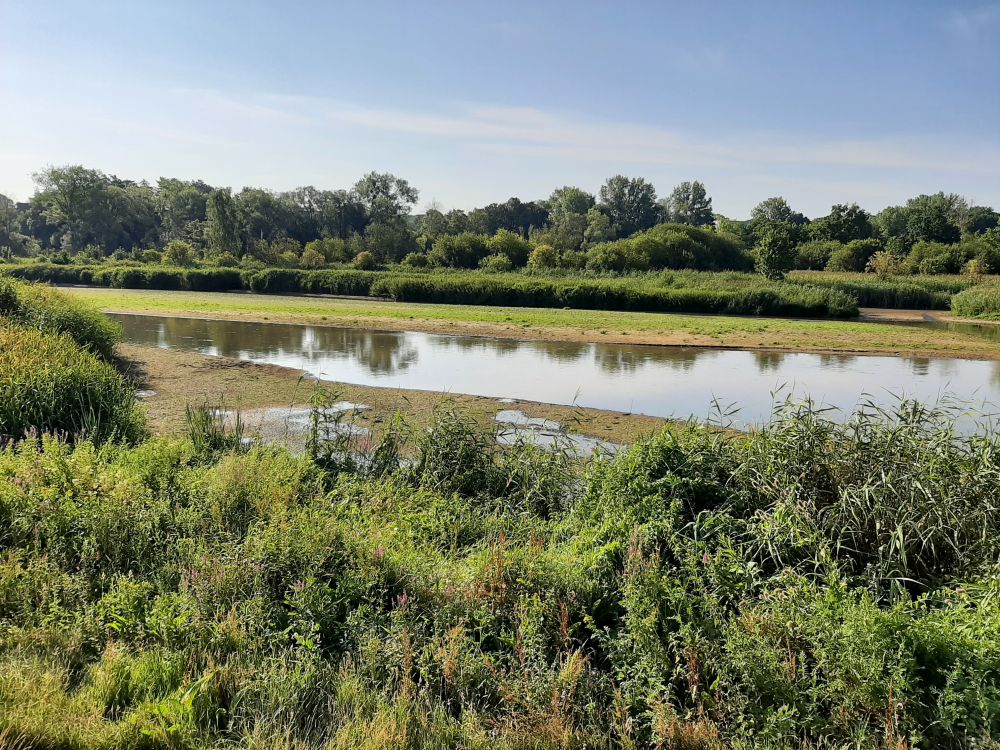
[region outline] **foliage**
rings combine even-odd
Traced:
[[[68,335],[48,333],[5,323],[0,317],[0,443],[32,434],[51,433],[73,438],[85,436],[99,443],[112,438],[134,440],[142,435],[143,421],[137,408],[133,389],[112,366],[77,345]]]
[[[869,239],[853,240],[845,245],[836,249],[831,255],[826,267],[827,270],[845,272],[862,272],[866,270],[868,263],[873,256],[882,250],[882,244],[877,240]]]
[[[39,285],[19,283],[0,277],[0,319],[49,333],[64,333],[79,345],[105,359],[111,359],[115,345],[120,337],[120,329],[97,310],[86,303],[63,294],[56,290]]]
[[[994,283],[975,286],[957,294],[951,299],[951,308],[954,313],[963,317],[1000,320],[1000,285]]]
[[[711,225],[714,221],[714,214],[712,208],[712,200],[707,194],[704,184],[698,181],[684,181],[674,188],[669,197],[662,202],[662,210],[665,221],[670,223],[689,224],[695,226],[704,226]]]
[[[772,280],[780,280],[794,267],[795,257],[795,247],[793,239],[793,229],[791,223],[784,221],[773,221],[761,227],[758,233],[758,241],[753,251],[755,270],[766,278]]]
[[[903,403],[892,414],[863,411],[838,424],[809,406],[782,406],[769,426],[745,435],[685,424],[583,466],[525,443],[505,449],[461,416],[444,411],[413,447],[412,460],[325,470],[310,459],[265,446],[197,455],[189,441],[156,440],[134,447],[26,443],[0,452],[0,568],[0,737],[25,747],[295,747],[707,748],[898,747],[956,749],[988,746],[1000,730],[1000,617],[996,435],[956,436],[952,416]]]

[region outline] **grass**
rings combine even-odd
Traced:
[[[65,291],[109,311],[327,325],[387,330],[409,330],[528,339],[543,339],[828,352],[858,352],[923,356],[1000,358],[996,345],[968,333],[860,322],[834,321],[809,321],[731,316],[694,316],[690,315],[398,303],[370,300],[330,299],[293,296],[76,288]]]
[[[80,347],[66,334],[52,334],[0,323],[0,443],[34,433],[49,432],[77,439],[86,436],[100,443],[112,439],[135,440],[143,434],[143,419],[136,406],[133,388],[112,366]]]
[[[1000,320],[1000,284],[996,285],[985,285],[963,291],[954,297],[952,303],[954,312],[964,317],[994,320]]]
[[[789,405],[761,432],[738,436],[692,425],[648,438],[614,459],[577,463],[523,444],[505,450],[466,419],[441,411],[429,429],[410,433],[414,453],[381,445],[380,460],[342,465],[270,448],[236,446],[211,419],[192,418],[192,439],[157,439],[132,447],[30,442],[0,451],[0,744],[14,748],[429,748],[894,748],[988,748],[1000,731],[1000,462],[996,432],[965,438],[955,435],[951,415],[903,403],[893,413],[862,412],[843,425],[806,406]]]
[[[79,345],[105,359],[110,359],[121,334],[119,327],[113,323],[87,302],[62,293],[44,285],[17,282],[0,277],[0,315],[8,321],[41,331],[66,334]]]

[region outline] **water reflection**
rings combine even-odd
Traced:
[[[740,422],[756,422],[768,417],[777,390],[849,411],[866,395],[883,404],[900,395],[932,402],[947,393],[993,412],[1000,399],[1000,363],[969,360],[791,353],[563,342],[545,342],[372,331],[331,327],[119,315],[127,340],[139,344],[181,349],[291,367],[334,381],[579,405],[660,416],[708,417],[714,400],[740,405]]]

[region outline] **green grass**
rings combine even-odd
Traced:
[[[114,438],[133,440],[143,435],[143,420],[137,408],[133,389],[113,366],[80,347],[66,334],[55,334],[4,324],[0,318],[0,443],[32,433],[52,433],[75,439],[87,436],[99,443]]]
[[[754,348],[775,348],[796,351],[838,351],[921,354],[931,356],[963,356],[996,358],[1000,353],[993,343],[966,333],[850,321],[808,321],[753,317],[636,313],[602,311],[395,303],[370,300],[321,299],[290,296],[99,289],[70,289],[65,292],[111,311],[360,327],[391,330],[414,330],[530,338],[546,338]]]
[[[131,447],[26,443],[0,451],[0,741],[14,748],[526,748],[986,748],[1000,731],[1000,482],[996,432],[957,438],[948,415],[904,404],[893,414],[864,413],[842,426],[807,408],[788,407],[765,429],[746,436],[692,426],[644,440],[617,458],[583,464],[523,445],[505,450],[462,418],[443,412],[432,430],[414,436],[415,461],[401,463],[402,446],[392,437],[365,461],[338,462],[320,448],[301,458],[271,448],[228,450],[224,440],[158,440]],[[191,429],[218,437],[218,426],[193,420]]]
[[[952,300],[953,313],[964,317],[1000,320],[1000,284],[994,285],[985,285],[969,289],[958,294]]]
[[[16,282],[0,277],[0,317],[23,326],[47,332],[66,334],[81,346],[105,359],[109,359],[121,334],[120,328],[85,301],[69,296],[43,285]]]

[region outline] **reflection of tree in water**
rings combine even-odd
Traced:
[[[817,355],[819,359],[819,363],[822,369],[839,370],[843,370],[855,365],[858,359],[857,355],[828,353],[821,353]]]
[[[418,350],[405,334],[374,332],[352,329],[175,318],[123,319],[128,340],[149,345],[165,346],[231,357],[275,360],[305,357],[313,361],[322,361],[325,356],[333,355],[356,360],[374,374],[389,374],[406,370],[417,360]]]
[[[392,374],[405,371],[418,360],[419,350],[407,334],[321,327],[308,329],[310,350],[303,348],[304,352],[322,360],[323,355],[332,352],[347,356],[363,365],[373,374]],[[302,343],[306,343],[304,334]]]
[[[632,373],[648,365],[666,367],[672,370],[687,373],[693,368],[698,358],[706,354],[703,350],[684,348],[660,347],[632,347],[616,345],[594,345],[594,360],[602,370],[611,374]]]
[[[525,344],[513,339],[500,339],[480,338],[465,336],[433,336],[433,347],[440,350],[456,349],[466,353],[477,353],[494,354],[500,356],[512,353],[520,349]]]
[[[784,362],[785,356],[783,353],[774,351],[754,351],[752,354],[757,369],[759,373],[777,372]]]

